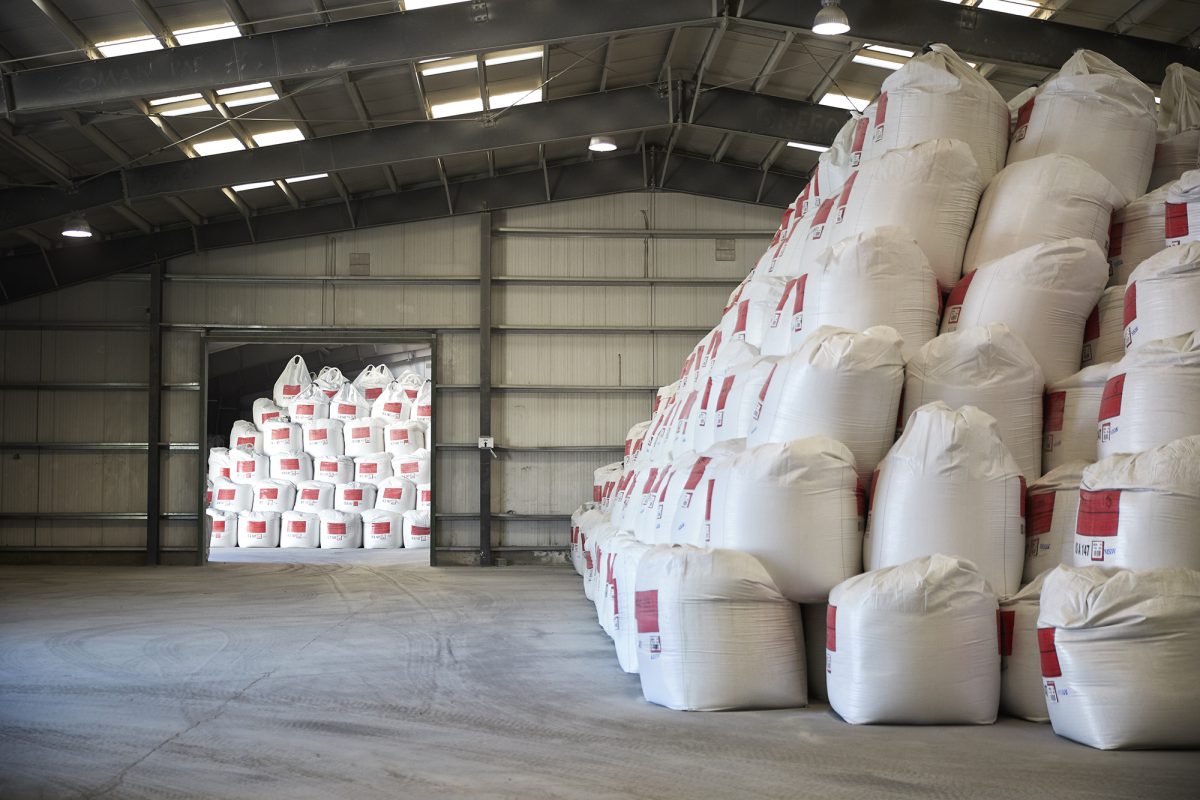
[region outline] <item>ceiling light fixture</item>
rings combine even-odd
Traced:
[[[75,216],[67,219],[61,231],[61,236],[69,238],[90,238],[94,235],[91,227],[83,216]]]
[[[613,137],[601,135],[591,136],[588,149],[595,152],[610,152],[616,150],[617,146]]]
[[[817,34],[826,36],[844,34],[850,31],[850,25],[847,16],[839,4],[840,0],[822,0],[822,7],[815,17],[812,31]]]

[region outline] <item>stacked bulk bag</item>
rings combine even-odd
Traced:
[[[300,510],[291,510],[283,513],[281,520],[280,548],[303,548],[310,549],[320,547],[320,516],[316,512]]]
[[[809,185],[819,178],[819,183],[814,189],[815,197],[807,196],[810,188],[807,184],[799,199],[795,211],[802,216],[815,209],[819,205],[821,192],[831,196],[839,192],[851,173],[860,166],[868,132],[869,120],[856,112],[850,111],[850,118],[839,131],[828,149],[819,155],[818,166]],[[916,142],[905,142],[906,146]]]
[[[301,423],[316,419],[329,419],[329,397],[315,384],[312,384],[294,398],[288,410],[289,419],[293,422]]]
[[[375,454],[384,452],[384,442],[383,433],[385,425],[382,421],[371,417],[362,417],[346,422],[343,428],[344,451],[347,456],[356,457]]]
[[[334,497],[334,508],[339,511],[359,513],[363,510],[373,508],[375,504],[377,491],[375,484],[359,482],[349,482],[335,486]]]
[[[391,476],[381,481],[378,485],[375,508],[400,513],[413,509],[416,505],[416,485],[411,481],[401,476]]]
[[[1001,440],[995,418],[970,405],[954,410],[940,401],[916,408],[899,440],[880,464],[871,489],[871,508],[864,548],[864,564],[869,571],[938,553],[969,559],[998,594],[1014,593],[1020,585],[1025,547],[1024,527],[1025,483],[1017,465]]]
[[[670,515],[670,527],[666,540],[670,544],[690,544],[696,546],[717,546],[713,540],[715,523],[714,516],[718,512],[716,496],[719,482],[722,491],[728,488],[728,478],[732,460],[745,451],[744,441],[732,440],[714,446],[690,463],[690,467],[680,475],[680,489],[671,507],[665,511]]]
[[[352,549],[362,547],[362,519],[358,513],[351,513],[340,510],[328,510],[319,512],[319,530],[320,548],[325,549]]]
[[[313,382],[326,396],[332,398],[342,386],[347,382],[340,369],[335,367],[325,366],[321,368]]]
[[[432,506],[432,488],[430,483],[421,483],[417,484],[416,505],[416,510],[429,510]]]
[[[637,568],[634,608],[638,639],[637,661],[643,694],[647,701],[678,710],[715,710],[800,707],[808,702],[799,607],[783,598],[762,566],[750,554],[676,546],[658,547],[642,556]]]
[[[279,546],[281,513],[271,511],[243,511],[238,514],[237,531],[237,542],[239,548],[274,548]]]
[[[230,450],[231,470],[231,480],[236,483],[251,484],[269,477],[270,462],[268,456],[260,453],[244,449]]]
[[[302,451],[289,451],[275,454],[270,457],[270,477],[274,480],[285,481],[294,484],[313,479],[313,461],[311,456]]]
[[[1040,365],[1046,382],[1051,383],[1064,379],[1078,371],[1086,321],[1104,291],[1108,277],[1108,267],[1103,253],[1095,242],[1089,239],[1075,238],[1033,245],[984,265],[962,280],[968,283],[956,327],[965,328],[1003,323],[1025,343]]]
[[[1200,242],[1189,242],[1165,250],[1143,261],[1130,275],[1124,298],[1124,336],[1126,351],[1131,351],[1148,342],[1189,333],[1200,329]]]
[[[430,511],[423,511],[411,510],[403,513],[403,547],[407,549],[420,548],[428,549],[431,545]]]
[[[1146,192],[1153,164],[1157,127],[1154,91],[1102,54],[1080,49],[1052,76],[1040,86],[1036,94],[1020,110],[1007,157],[1010,165],[1027,161],[1046,154],[1065,154],[1081,159],[1105,176],[1121,194],[1127,204]]]
[[[254,511],[269,511],[281,513],[293,509],[295,502],[295,486],[290,482],[269,479],[257,482],[252,485],[253,497],[253,503],[252,507]]]
[[[583,576],[582,555],[582,549],[580,543],[580,535],[583,516],[593,510],[591,503],[583,503],[571,514],[570,523],[570,538],[569,542],[570,548],[569,552],[572,565],[577,574]]]
[[[207,463],[207,476],[210,481],[220,477],[227,479],[231,476],[231,462],[229,449],[220,447],[209,448]]]
[[[213,491],[212,508],[216,510],[234,514],[251,509],[253,504],[253,491],[251,483],[240,482],[218,477],[213,480]]]
[[[264,424],[263,429],[263,452],[269,456],[281,453],[298,451],[303,449],[303,442],[301,426],[295,423],[283,421],[272,421]]]
[[[330,418],[349,423],[356,419],[369,417],[371,406],[361,394],[350,383],[344,383],[330,399]]]
[[[1022,581],[1027,584],[1043,573],[1059,565],[1074,563],[1074,548],[1080,498],[1080,487],[1085,470],[1091,462],[1071,461],[1056,467],[1028,486],[1026,510],[1026,548]]]
[[[311,480],[299,483],[296,488],[295,510],[313,513],[333,508],[335,488],[334,484],[322,481]]]
[[[1025,344],[1003,324],[993,324],[986,327],[967,328],[939,336],[924,346],[908,364],[903,400],[906,419],[918,408],[932,401],[941,401],[954,408],[971,404],[996,419],[1001,437],[1028,481],[1041,475],[1043,389],[1044,385],[1041,368]]]
[[[430,430],[432,423],[432,383],[426,380],[421,386],[414,401],[412,412],[412,418],[425,424],[426,430]]]
[[[713,359],[710,374],[704,381],[702,390],[698,401],[699,407],[693,428],[692,445],[696,452],[705,452],[717,443],[735,438],[737,427],[733,412],[739,404],[730,400],[741,396],[733,394],[738,374],[750,369],[759,357],[758,349],[743,342],[732,342],[722,347],[720,351]]]
[[[738,302],[722,316],[719,330],[724,343],[743,341],[760,349],[773,316],[783,294],[788,285],[788,281],[775,277],[756,277],[747,286]]]
[[[402,515],[393,511],[375,508],[366,510],[361,513],[361,521],[363,532],[363,546],[367,549],[394,549],[402,546]]]
[[[829,438],[815,436],[750,448],[726,462],[726,468],[716,479],[722,484],[714,510],[713,547],[747,552],[757,558],[784,596],[795,602],[821,602],[835,585],[861,571],[861,549],[865,503],[852,454],[844,444]]]
[[[382,394],[385,388],[393,382],[394,378],[388,367],[382,364],[378,365],[367,365],[351,383],[367,401],[374,403]]]
[[[302,356],[296,354],[288,361],[275,384],[273,394],[273,400],[276,406],[282,409],[288,407],[293,399],[311,384],[312,380],[305,362]]]
[[[407,455],[425,447],[425,429],[423,424],[417,421],[411,420],[387,423],[384,429],[385,451],[394,456]]]
[[[353,480],[354,472],[354,463],[351,457],[343,455],[321,457],[314,460],[314,479],[320,481],[336,485],[347,483]]]
[[[208,508],[205,512],[210,519],[209,532],[209,548],[226,548],[237,547],[237,522],[238,516],[236,511],[227,511],[216,508]]]
[[[1108,253],[1112,285],[1127,283],[1130,274],[1144,260],[1166,248],[1166,225],[1165,210],[1167,187],[1163,185],[1113,213],[1110,227]],[[1200,171],[1196,171],[1191,180],[1200,179]]]
[[[228,450],[246,449],[261,453],[264,452],[264,442],[262,432],[254,424],[240,420],[235,422],[231,428]]]
[[[768,442],[785,442],[806,436],[827,436],[844,443],[851,451],[861,477],[868,477],[894,441],[896,417],[904,384],[905,366],[900,340],[892,328],[874,327],[860,333],[827,327],[817,330],[798,351],[778,361],[768,383],[763,383],[761,407],[757,407],[746,443],[751,447]]]
[[[393,381],[383,388],[379,396],[373,401],[371,415],[388,423],[400,422],[410,419],[412,410],[412,402],[407,396],[402,385],[398,381]]]
[[[827,668],[826,682],[830,706],[850,724],[991,724],[996,720],[1000,691],[1000,658],[997,645],[997,597],[986,580],[969,560],[936,554],[853,577],[833,589],[829,599],[826,636]]]
[[[613,638],[619,665],[625,673],[638,673],[638,637],[635,611],[636,605],[636,578],[638,567],[643,557],[655,547],[631,538],[623,538],[618,546],[612,571],[614,584]]]
[[[1042,683],[1040,654],[1037,628],[1043,582],[1048,571],[1040,574],[1018,592],[999,599],[1001,667],[1000,709],[1004,714],[1034,722],[1049,722],[1049,715]]]
[[[1200,662],[1200,573],[1193,570],[1167,569],[1138,572],[1061,568],[1048,575],[1042,588],[1038,629],[1044,691],[1051,723],[1057,735],[1100,749],[1165,748],[1200,748],[1200,685],[1195,678],[1195,665]]]
[[[610,496],[623,471],[623,462],[614,462],[598,468],[593,471],[593,502],[601,504],[601,510],[607,511],[604,505],[605,498]],[[426,481],[417,481],[418,484]]]
[[[877,227],[894,225],[906,228],[928,259],[941,287],[949,289],[961,274],[964,251],[983,187],[979,177],[979,170],[968,146],[961,141],[938,139],[885,153],[877,159],[865,162],[857,172],[852,174],[831,206],[818,211],[803,257],[806,262],[815,259],[826,246]],[[815,237],[824,210],[827,219],[822,223],[832,227]]]
[[[368,483],[377,485],[386,479],[392,477],[392,457],[385,453],[375,453],[375,454],[360,456],[354,459],[355,470],[353,479],[357,482]]]
[[[746,364],[739,364],[736,370],[731,370],[718,379],[718,374],[714,372],[712,382],[701,395],[702,408],[698,413],[694,446],[697,452],[704,452],[713,445],[735,439],[745,439],[754,425],[754,414],[760,402],[760,395],[779,359],[771,357],[759,357]]]
[[[1161,567],[1200,569],[1200,436],[1191,436],[1141,453],[1115,455],[1089,466],[1083,471],[1074,547],[1074,566],[1091,565],[1129,569],[1149,569]]]
[[[317,458],[344,454],[344,435],[343,430],[344,424],[341,420],[331,419],[313,419],[302,423],[302,434],[305,452]]]
[[[1124,356],[1124,302],[1125,284],[1107,288],[1085,324],[1084,340],[1081,363],[1084,367],[1099,364],[1119,361]]]
[[[1124,199],[1108,179],[1084,162],[1070,155],[1051,154],[1009,165],[991,181],[983,195],[962,263],[963,275],[989,262],[1036,244],[1064,239],[1083,238],[1094,240],[1106,253],[1112,212],[1124,204]]]
[[[285,415],[284,409],[279,406],[270,398],[258,398],[252,402],[252,415],[253,425],[255,429],[260,430],[266,422],[282,419]]]
[[[1200,434],[1200,330],[1193,333],[1150,342],[1131,352],[1111,368],[1100,406],[1098,428],[1098,457],[1104,458],[1117,453],[1138,453],[1179,438]]]
[[[1043,438],[1042,471],[1048,472],[1064,464],[1079,460],[1089,463],[1097,460],[1096,423],[1111,364],[1098,364],[1083,369],[1068,377],[1046,387],[1043,415]]]
[[[1161,101],[1159,109],[1159,142],[1155,151],[1154,164],[1148,188],[1154,189],[1176,180],[1185,172],[1200,167],[1200,73],[1179,63],[1168,64],[1161,90]]]
[[[394,457],[392,462],[394,475],[406,478],[417,484],[429,483],[431,479],[430,462],[430,454],[428,450],[422,449],[407,455]]]
[[[629,429],[625,439],[624,460],[626,467],[630,466],[639,456],[651,421],[647,420],[642,422],[637,423]]]
[[[932,44],[927,51],[915,56],[884,80],[880,95],[875,102],[865,149],[864,159],[874,158],[885,152],[940,138],[959,140],[968,145],[978,166],[981,181],[985,184],[1005,166],[1009,142],[1009,109],[1002,96],[981,74],[944,44]]]

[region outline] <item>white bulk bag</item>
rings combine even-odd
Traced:
[[[703,390],[707,385],[707,377],[703,386],[696,387],[687,392],[672,427],[669,453],[671,458],[676,459],[696,451],[696,434],[698,426],[698,418],[703,412],[703,407],[701,401]]]
[[[626,542],[637,542],[630,533],[618,530],[610,523],[601,543],[593,542],[596,547],[596,561],[598,567],[594,576],[592,598],[598,622],[602,630],[611,638],[615,638],[616,610],[616,594],[615,565],[618,554]]]
[[[722,491],[728,488],[727,476],[732,459],[745,451],[744,440],[731,440],[714,446],[695,459],[681,477],[681,483],[672,508],[665,511],[672,516],[666,542],[672,544],[689,544],[700,547],[713,546],[714,511],[717,501],[718,482]]]
[[[869,121],[857,112],[851,111],[850,118],[839,131],[830,147],[819,156],[818,166],[814,174],[814,181],[819,175],[820,185],[816,187],[817,203],[810,209],[808,205],[797,205],[798,212],[803,215],[815,209],[815,205],[819,204],[821,195],[832,196],[839,192],[851,173],[860,166],[868,133]]]
[[[1103,252],[1107,252],[1109,227],[1113,210],[1124,205],[1124,199],[1107,178],[1079,159],[1068,155],[1053,154],[1009,165],[991,181],[983,195],[962,263],[962,273],[966,274],[985,264],[1035,244],[1073,238],[1084,238],[1094,240]]]
[[[1050,471],[1028,486],[1026,510],[1026,548],[1022,581],[1027,584],[1041,574],[1059,565],[1074,563],[1074,548],[1083,471],[1089,466],[1089,462],[1071,460]]]
[[[231,470],[230,479],[236,483],[250,484],[269,478],[270,464],[268,456],[245,449],[230,450]]]
[[[358,513],[352,513],[340,510],[328,510],[319,512],[319,530],[320,548],[325,549],[352,549],[362,547],[362,519]]]
[[[422,483],[417,485],[416,500],[416,504],[415,508],[418,510],[429,510],[432,506],[432,493],[431,484],[427,483]]]
[[[865,162],[847,181],[830,212],[831,232],[826,232],[820,242],[811,236],[802,258],[811,264],[826,246],[877,227],[894,225],[906,228],[928,259],[941,287],[948,289],[956,282],[962,271],[964,251],[983,189],[975,159],[965,143],[949,139],[938,139],[885,153],[880,158]]]
[[[370,483],[350,482],[335,486],[334,499],[334,508],[339,511],[360,513],[362,510],[374,508],[377,492],[375,485]]]
[[[329,417],[347,423],[359,418],[364,418],[370,415],[371,406],[361,394],[350,383],[344,383],[331,398],[330,405]]]
[[[251,423],[243,420],[238,420],[232,425],[229,442],[229,451],[243,448],[252,450],[260,453],[264,452],[264,438],[262,432]]]
[[[292,509],[295,503],[295,487],[291,482],[267,479],[252,484],[253,498],[252,510],[257,511],[269,511],[281,513]]]
[[[1108,267],[1103,253],[1095,242],[1089,239],[1076,238],[1033,245],[984,265],[974,272],[963,299],[957,327],[964,328],[1003,323],[1023,341],[1041,366],[1045,381],[1049,383],[1064,379],[1078,371],[1086,320],[1104,292],[1108,277]]]
[[[969,560],[936,554],[853,577],[833,589],[830,595],[826,629],[827,687],[831,708],[850,724],[991,724],[996,720],[1000,691],[1000,660],[997,643],[997,597],[985,579]]]
[[[601,510],[607,512],[608,499],[615,488],[617,482],[623,471],[622,462],[614,462],[598,468],[593,471],[593,501],[601,504]],[[418,484],[428,481],[417,481]]]
[[[275,480],[284,481],[296,484],[313,479],[313,461],[311,456],[302,451],[280,453],[270,456],[270,477]]]
[[[410,480],[417,484],[430,482],[431,478],[430,461],[430,455],[428,450],[419,450],[408,455],[393,458],[393,474]]]
[[[386,365],[369,365],[362,370],[354,380],[352,384],[367,401],[374,403],[382,394],[384,390],[394,379],[392,373]]]
[[[403,547],[407,549],[421,548],[428,549],[431,545],[430,511],[424,511],[410,510],[403,513]]]
[[[384,452],[365,456],[360,456],[354,459],[355,468],[354,479],[357,482],[369,483],[377,485],[386,479],[392,477],[392,457]]]
[[[393,380],[382,392],[372,405],[371,416],[378,418],[388,423],[402,422],[409,419],[412,411],[412,402],[408,399],[403,387],[397,382]]]
[[[1020,586],[1025,548],[1024,528],[1025,482],[1006,446],[1001,441],[996,419],[970,405],[953,410],[940,401],[918,408],[909,419],[903,434],[878,468],[871,490],[871,508],[864,546],[864,564],[871,571],[936,553],[969,559],[998,594],[1014,593]]]
[[[1027,346],[1002,323],[964,329],[936,337],[926,345],[909,361],[903,399],[905,420],[915,409],[932,401],[941,401],[954,408],[971,404],[996,419],[1001,437],[1028,481],[1041,475],[1042,416],[1044,383],[1041,368]]]
[[[288,362],[274,386],[273,399],[275,405],[282,409],[287,408],[290,404],[292,399],[298,395],[313,382],[303,356],[295,355]]]
[[[393,511],[375,508],[366,510],[361,513],[361,518],[363,541],[363,547],[367,549],[394,549],[402,546],[402,514]]]
[[[1124,356],[1124,300],[1125,284],[1107,288],[1085,324],[1084,340],[1081,363],[1084,367],[1099,364],[1119,361]]]
[[[280,453],[298,451],[303,449],[303,439],[301,426],[296,423],[280,421],[272,421],[264,424],[263,429],[263,452],[268,456]]]
[[[1082,476],[1076,532],[1074,538],[1074,566],[1092,565],[1128,569],[1151,569],[1165,567],[1200,569],[1200,435],[1174,441],[1141,453],[1114,455],[1086,468]]]
[[[345,422],[343,429],[344,449],[346,455],[353,457],[363,456],[385,452],[383,432],[385,426],[383,421],[370,417],[361,417]]]
[[[261,430],[264,424],[268,422],[281,419],[284,415],[284,410],[279,406],[270,398],[259,398],[253,401],[252,408],[252,415],[253,425],[257,430]]]
[[[592,507],[590,503],[583,503],[571,514],[570,527],[570,556],[572,565],[576,572],[582,576],[583,572],[582,559],[582,552],[579,539],[580,539],[581,520],[583,515],[591,511]]]
[[[622,519],[627,508],[627,500],[637,478],[637,469],[631,466],[626,468],[616,486],[609,508],[610,521],[619,529],[624,529]]]
[[[737,304],[722,316],[719,330],[724,343],[743,341],[756,347],[761,348],[765,336],[789,281],[776,277],[754,278],[746,288]]]
[[[1165,225],[1165,209],[1167,186],[1162,186],[1140,197],[1123,208],[1114,211],[1109,232],[1108,258],[1111,274],[1110,285],[1127,283],[1130,274],[1144,260],[1166,248]],[[1196,171],[1196,177],[1200,177],[1200,171]]]
[[[1161,139],[1156,146],[1153,167],[1148,185],[1151,192],[1181,178],[1186,172],[1200,168],[1200,129],[1190,129]]]
[[[1154,166],[1149,185],[1151,189],[1164,185],[1178,178],[1184,172],[1200,166],[1200,72],[1178,63],[1168,64],[1160,92],[1161,100],[1159,108],[1159,142],[1156,148]]]
[[[614,552],[615,557],[612,569],[613,597],[612,635],[619,665],[625,673],[638,673],[636,607],[636,580],[637,568],[644,555],[653,550],[653,546],[638,541],[631,537],[621,537]]]
[[[915,56],[884,80],[880,95],[875,101],[864,158],[871,159],[885,152],[939,138],[959,140],[968,145],[978,165],[982,182],[986,184],[1005,164],[1008,149],[1009,109],[1000,93],[975,69],[944,44],[932,44],[927,51]]]
[[[280,548],[317,548],[320,544],[320,519],[319,514],[312,512],[297,510],[283,512],[281,520]]]
[[[760,357],[725,375],[717,382],[716,375],[711,387],[706,387],[707,402],[704,406],[702,416],[698,418],[695,445],[697,451],[702,452],[716,444],[734,439],[745,439],[754,425],[754,414],[759,404],[763,389],[780,358]]]
[[[635,464],[639,458],[646,434],[651,423],[650,419],[637,423],[631,427],[627,433],[625,441],[624,462],[627,468]]]
[[[1168,185],[1165,206],[1165,240],[1168,247],[1191,241],[1200,241],[1200,176],[1186,175],[1179,180]]]
[[[339,368],[326,366],[321,368],[313,382],[322,390],[326,396],[332,398],[346,381],[346,380]]]
[[[270,511],[243,511],[238,514],[237,533],[238,548],[273,548],[279,546],[281,513]]]
[[[237,546],[237,511],[226,511],[215,508],[208,508],[205,513],[210,518],[209,531],[209,548],[231,548]]]
[[[1043,83],[1034,96],[1020,109],[1008,156],[1009,165],[1052,153],[1069,155],[1080,158],[1106,177],[1129,203],[1146,192],[1152,168],[1157,127],[1154,91],[1102,54],[1080,49],[1052,76]]]
[[[303,423],[312,420],[323,420],[329,418],[330,406],[329,398],[316,384],[312,384],[293,399],[288,411],[289,418],[292,422]]]
[[[726,463],[726,470],[718,472],[717,481],[724,484],[714,511],[712,546],[749,553],[757,558],[785,597],[795,602],[822,602],[835,585],[861,571],[863,522],[865,503],[851,451],[842,443],[819,435],[749,448]]]
[[[679,495],[682,491],[683,475],[671,485],[678,471],[690,472],[691,464],[682,462],[670,464],[658,472],[654,482],[648,493],[643,493],[642,501],[632,531],[639,541],[654,544],[665,544],[670,542],[670,527],[673,520],[673,511],[676,507]]]
[[[408,420],[387,423],[384,429],[385,451],[393,456],[407,455],[425,447],[425,427],[423,423],[413,420]]]
[[[325,481],[311,480],[299,483],[296,488],[296,498],[294,510],[314,513],[324,510],[333,509],[335,485]]]
[[[341,420],[331,419],[314,419],[302,423],[302,433],[305,451],[315,458],[342,455],[344,451],[344,424]]]
[[[892,328],[874,327],[860,333],[826,326],[815,331],[797,352],[779,360],[762,392],[762,404],[756,408],[746,442],[751,448],[768,442],[786,442],[807,436],[828,436],[848,446],[860,476],[866,479],[894,442],[897,412],[904,383],[905,367],[900,340]]]
[[[733,414],[726,415],[726,410],[734,407],[730,402],[737,373],[750,368],[759,357],[758,349],[743,342],[732,342],[722,348],[719,354],[714,358],[711,372],[704,381],[699,400],[700,408],[695,420],[692,444],[696,452],[705,452],[718,442],[735,438]]]
[[[1142,262],[1130,275],[1124,298],[1124,335],[1126,352],[1134,350],[1146,342],[1181,335],[1200,329],[1200,242],[1189,242],[1165,250]]]
[[[412,419],[424,422],[428,431],[432,423],[432,400],[433,386],[431,381],[425,381],[422,385],[414,401],[412,412]]]
[[[209,480],[214,480],[217,478],[230,478],[231,474],[231,463],[230,452],[228,448],[216,447],[209,449],[207,463],[207,476]]]
[[[213,492],[212,507],[223,512],[235,513],[251,510],[253,503],[253,491],[251,483],[238,483],[228,479],[218,477],[213,479]]]
[[[643,695],[650,702],[679,710],[715,710],[800,707],[808,703],[800,609],[781,595],[764,568],[751,555],[725,550],[700,549],[688,546],[662,546],[644,554],[638,564],[635,585],[635,618],[638,634],[638,666]]]
[[[1042,470],[1048,472],[1068,462],[1079,460],[1089,463],[1097,460],[1096,422],[1111,364],[1096,364],[1055,383],[1047,385],[1043,413],[1043,447]]]
[[[412,370],[405,370],[394,380],[401,388],[405,396],[410,402],[417,400],[419,392],[425,381],[422,377]]]
[[[1047,572],[1043,572],[1016,593],[999,599],[999,610],[1001,669],[1000,710],[1007,715],[1035,722],[1049,722],[1049,716],[1041,675],[1041,666],[1037,627],[1042,588]]]
[[[1098,422],[1098,456],[1102,459],[1117,453],[1139,453],[1180,438],[1200,434],[1200,330],[1193,333],[1150,342],[1129,353],[1111,368],[1100,406]]]
[[[391,476],[378,483],[375,508],[400,513],[414,509],[416,502],[416,485],[408,479],[398,476]]]
[[[877,326],[890,326],[901,336],[904,356],[909,358],[922,345],[937,335],[939,293],[936,278],[926,257],[905,229],[892,226],[871,229],[858,235],[841,240],[818,255],[808,274],[790,286],[774,315],[763,345],[763,355],[785,355],[795,351],[812,332],[824,325],[858,331]]]
[[[354,462],[352,457],[341,455],[334,456],[323,456],[314,460],[314,479],[320,481],[336,485],[350,482],[354,475]]]
[[[1057,735],[1100,749],[1200,747],[1200,682],[1196,681],[1195,666],[1200,660],[1200,573],[1193,570],[1169,569],[1136,572],[1060,568],[1048,575],[1042,589],[1038,629],[1043,681],[1051,724]]]

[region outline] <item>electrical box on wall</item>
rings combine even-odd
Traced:
[[[478,445],[479,449],[485,449],[489,450],[494,448],[494,437],[490,436],[480,436],[478,440]]]

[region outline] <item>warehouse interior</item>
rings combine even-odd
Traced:
[[[1192,0],[139,0],[10,0],[0,4],[0,653],[0,797],[762,797],[1193,798],[1200,770],[1200,358],[1200,2]]]

